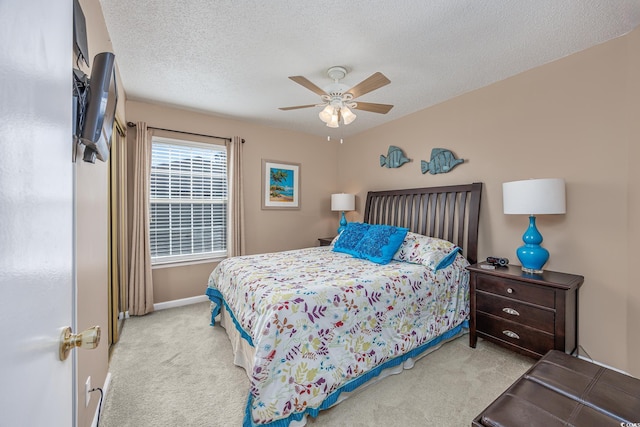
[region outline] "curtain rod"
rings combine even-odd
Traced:
[[[232,139],[228,137],[223,137],[203,134],[190,132],[173,130],[169,129],[148,126],[148,128],[158,130],[172,132],[185,134],[204,137],[220,139],[228,141],[231,141]],[[130,127],[136,127],[136,123],[131,122],[127,122],[127,126]],[[246,141],[242,138],[241,142],[243,143]]]

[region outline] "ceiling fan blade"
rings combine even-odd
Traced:
[[[317,86],[306,78],[302,76],[290,76],[289,78],[295,82],[308,89],[319,95],[327,95],[327,93],[319,87]]]
[[[365,94],[384,86],[390,83],[390,80],[380,72],[377,72],[372,75],[345,92],[346,93],[351,93],[354,99]]]
[[[376,113],[385,114],[389,112],[393,107],[393,105],[386,104],[372,103],[362,102],[356,101],[357,107],[356,105],[355,109],[372,112]]]
[[[285,111],[297,109],[308,108],[317,106],[317,104],[309,104],[311,105],[306,105],[287,107],[281,107],[278,109]]]

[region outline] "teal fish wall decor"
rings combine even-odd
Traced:
[[[427,171],[431,174],[446,173],[451,171],[457,165],[465,161],[462,159],[456,159],[454,155],[450,150],[439,148],[433,148],[431,152],[431,157],[430,162],[422,160],[421,163],[421,170],[424,175]]]
[[[397,168],[408,162],[412,161],[406,157],[403,151],[399,147],[391,145],[389,146],[387,156],[380,155],[380,166],[390,168]]]

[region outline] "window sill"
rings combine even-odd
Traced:
[[[160,262],[153,264],[152,262],[152,269],[159,269],[186,266],[207,263],[212,263],[219,262],[227,258],[224,256],[219,256],[217,257],[208,258],[202,259],[191,260],[175,261],[170,261]]]

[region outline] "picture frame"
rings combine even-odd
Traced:
[[[300,174],[301,165],[297,163],[269,160],[262,159],[262,209],[289,210],[293,210],[300,209],[301,205]]]

